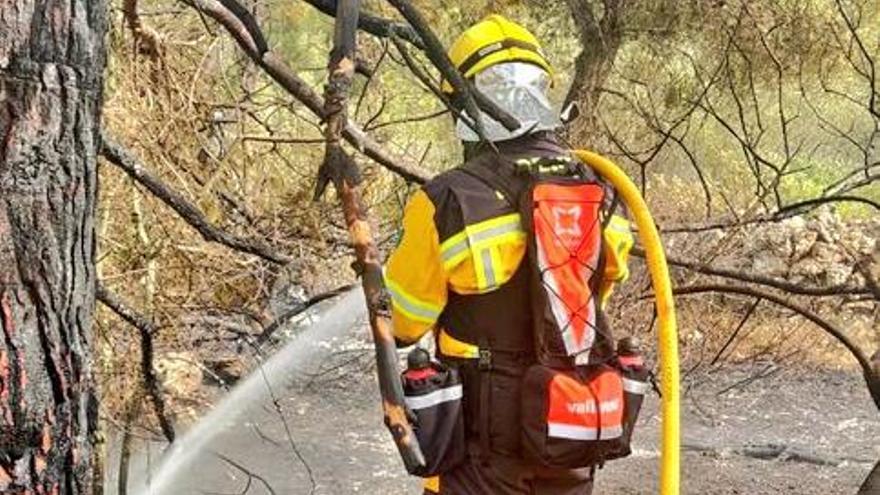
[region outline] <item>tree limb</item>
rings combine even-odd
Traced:
[[[367,13],[361,12],[358,21],[358,28],[372,35],[384,38],[397,37],[404,40],[420,49],[424,49],[425,45],[418,33],[410,26],[404,23],[397,22]],[[332,17],[336,17],[337,0],[302,0],[314,7],[321,12]]]
[[[388,304],[379,252],[372,233],[371,221],[365,208],[359,185],[358,166],[339,144],[341,129],[347,119],[347,107],[356,50],[356,28],[361,0],[340,0],[338,4],[333,47],[328,65],[329,79],[325,96],[325,113],[327,117],[325,158],[319,179],[319,192],[325,182],[332,181],[337,191],[348,230],[354,246],[356,261],[354,266],[361,278],[375,351],[377,370],[385,423],[390,431],[406,468],[410,472],[425,468],[425,460],[406,412],[395,343],[388,315]]]
[[[774,293],[756,288],[721,284],[707,284],[674,288],[673,292],[677,295],[684,295],[714,292],[719,293],[737,294],[756,298],[760,298],[790,310],[809,320],[834,338],[840,343],[851,353],[858,363],[861,369],[871,396],[879,410],[880,408],[880,375],[873,369],[872,364],[865,353],[849,338],[843,330],[818,315],[812,311]]]
[[[269,246],[255,239],[248,239],[237,236],[223,230],[213,225],[195,205],[164,183],[143,166],[135,155],[125,148],[114,141],[104,132],[102,136],[101,154],[170,207],[185,221],[199,232],[206,241],[219,243],[235,250],[254,255],[274,263],[285,264],[294,260],[290,256],[278,252]]]
[[[236,0],[181,0],[221,24],[238,43],[248,56],[285,90],[323,120],[325,116],[323,99],[302,79],[273,51],[268,48],[264,37],[257,24],[245,9],[244,14],[238,15],[228,6],[240,6]],[[367,135],[355,124],[347,122],[342,135],[349,143],[379,164],[410,182],[425,183],[432,175],[406,158],[393,155],[376,141]]]
[[[145,389],[150,399],[156,416],[162,431],[169,443],[173,443],[175,436],[175,431],[166,414],[166,405],[153,366],[154,349],[153,344],[153,336],[156,332],[156,328],[152,322],[125,303],[117,296],[111,292],[99,281],[96,285],[96,299],[110,309],[122,319],[137,329],[140,337],[141,355],[141,371]]]
[[[813,286],[790,282],[786,280],[755,273],[750,273],[732,269],[717,268],[705,263],[692,262],[673,257],[666,257],[669,265],[685,268],[702,274],[721,277],[734,280],[762,285],[785,291],[793,294],[813,296],[836,296],[870,294],[870,288],[850,285],[840,285],[827,287]],[[643,249],[636,247],[631,250],[633,255],[642,258],[646,257]]]
[[[415,6],[407,0],[388,0],[412,26],[424,41],[425,45],[425,54],[455,90],[455,98],[474,123],[475,130],[481,137],[485,135],[480,114],[480,109],[509,130],[517,130],[520,126],[519,121],[509,114],[480,92],[468,81],[459,72],[449,58],[443,45],[431,29],[429,24]]]

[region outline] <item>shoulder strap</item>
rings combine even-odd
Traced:
[[[475,159],[464,164],[459,170],[479,180],[491,188],[499,191],[513,208],[518,208],[520,196],[527,187],[527,181],[516,181],[510,176],[499,173],[487,164],[484,159]],[[498,157],[499,161],[505,158]]]

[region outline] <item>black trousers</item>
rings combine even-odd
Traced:
[[[439,477],[439,483],[427,483],[423,495],[591,495],[594,470],[590,468],[572,470],[552,469],[534,465],[519,459],[494,454],[486,456],[481,453],[477,442],[469,444],[469,456],[464,463]]]

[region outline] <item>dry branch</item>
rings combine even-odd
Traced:
[[[424,43],[417,32],[409,25],[380,17],[367,13],[361,11],[358,21],[358,28],[372,35],[384,38],[397,37],[406,41],[420,49],[424,49]],[[303,0],[325,14],[330,16],[335,17],[338,3],[337,0]]]
[[[114,294],[105,288],[99,281],[96,285],[96,298],[125,321],[137,329],[140,337],[141,355],[141,371],[145,389],[151,401],[156,416],[164,436],[169,442],[173,442],[175,438],[175,431],[166,414],[166,405],[153,366],[154,347],[153,342],[153,336],[156,332],[156,327],[150,320],[136,311]]]
[[[379,253],[371,231],[371,222],[367,215],[358,185],[360,180],[357,164],[340,145],[340,135],[347,119],[347,107],[354,66],[357,26],[360,4],[360,0],[339,0],[335,26],[334,45],[328,65],[329,78],[325,98],[325,114],[327,118],[325,155],[316,192],[320,193],[327,182],[332,181],[340,198],[345,219],[355,250],[356,260],[355,267],[361,277],[376,354],[376,361],[385,422],[391,432],[405,465],[410,472],[424,466],[425,461],[407,416],[398,366],[398,358],[388,313],[388,306]]]
[[[785,291],[792,294],[814,296],[838,296],[871,294],[870,288],[851,285],[840,285],[824,287],[820,286],[813,286],[790,282],[786,280],[757,273],[749,273],[742,270],[727,269],[715,267],[710,264],[689,261],[674,257],[666,257],[670,265],[688,269],[702,274],[721,277],[733,280],[761,285]],[[637,247],[632,249],[632,254],[644,259],[645,253],[643,249]]]
[[[475,131],[480,137],[484,136],[483,127],[480,115],[480,109],[509,130],[517,130],[520,126],[518,120],[510,115],[476,89],[473,84],[466,80],[450,60],[442,43],[430,27],[428,22],[415,6],[407,0],[388,0],[413,27],[425,43],[425,53],[441,74],[452,86],[455,92],[454,97],[460,107],[466,111],[468,116],[473,122]]]
[[[138,0],[124,0],[122,8],[124,17],[129,28],[133,33],[135,45],[137,50],[147,56],[154,59],[160,55],[161,51],[161,44],[158,33],[153,29],[146,26],[140,16],[138,9]]]
[[[254,255],[274,263],[282,264],[289,263],[293,259],[289,256],[278,252],[269,246],[255,239],[248,239],[237,236],[223,230],[212,224],[198,207],[189,201],[146,169],[134,154],[114,141],[105,133],[102,137],[101,154],[170,207],[184,220],[191,226],[197,230],[206,241],[219,243],[232,249]]]
[[[749,287],[719,284],[708,284],[674,288],[674,294],[679,295],[710,293],[721,293],[736,294],[763,299],[790,310],[807,319],[833,337],[851,353],[858,363],[861,369],[871,396],[879,410],[880,408],[880,375],[873,369],[872,365],[865,352],[856,345],[843,330],[831,323],[814,312],[787,299],[771,292]]]
[[[316,115],[325,120],[324,100],[303,80],[273,51],[268,48],[262,32],[253,17],[234,0],[182,0],[187,4],[221,24],[233,37],[250,58],[255,62],[284,89]],[[356,148],[387,169],[399,175],[409,182],[425,183],[431,175],[410,160],[393,154],[351,122],[347,122],[343,132],[343,137]]]

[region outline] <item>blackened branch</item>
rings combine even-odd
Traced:
[[[175,438],[175,431],[166,413],[166,403],[153,367],[153,359],[154,353],[153,336],[156,332],[156,328],[152,321],[139,313],[115,294],[110,291],[99,281],[96,285],[96,298],[123,320],[137,329],[140,338],[141,354],[141,369],[144,386],[164,436],[169,442],[173,442]]]
[[[101,154],[133,179],[174,210],[181,218],[198,231],[206,241],[219,243],[232,249],[254,255],[274,263],[283,264],[293,261],[291,257],[275,250],[261,241],[240,237],[225,231],[212,224],[198,207],[162,181],[145,167],[135,155],[127,149],[116,142],[105,133],[102,137]]]

